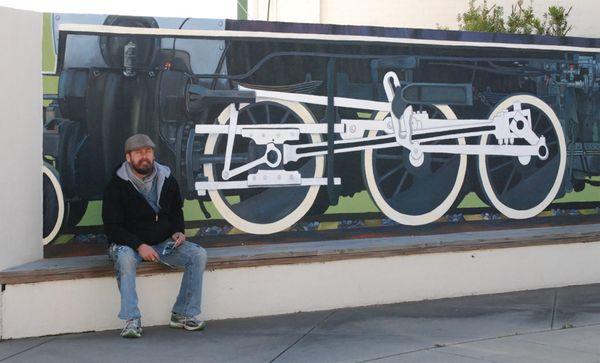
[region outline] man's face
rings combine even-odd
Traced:
[[[125,155],[127,160],[135,171],[141,175],[145,175],[149,174],[153,171],[154,167],[154,160],[155,160],[153,148],[149,147],[143,147],[129,152]]]

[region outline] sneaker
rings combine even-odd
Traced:
[[[183,328],[186,330],[192,331],[199,330],[203,330],[206,326],[206,322],[199,320],[194,317],[187,317],[183,315],[172,313],[169,326],[172,328]]]
[[[126,321],[125,326],[122,331],[120,335],[124,338],[140,338],[142,335],[141,319],[137,318],[135,319],[130,319]]]

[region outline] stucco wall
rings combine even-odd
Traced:
[[[600,268],[596,258],[600,253],[600,242],[527,247],[344,260],[321,263],[308,263],[213,270],[205,272],[201,318],[208,320],[238,318],[411,301],[595,283],[599,282]],[[123,326],[118,318],[119,298],[116,280],[111,277],[47,282],[6,286],[1,307],[4,318],[0,328],[0,339],[16,338],[75,332],[117,329]],[[144,326],[168,324],[170,309],[174,301],[181,278],[181,272],[137,277],[137,287]]]
[[[42,197],[41,156],[42,152],[41,55],[42,17],[40,13],[16,10],[0,7],[0,48],[2,52],[0,59],[0,169],[0,270],[6,268],[42,257]]]

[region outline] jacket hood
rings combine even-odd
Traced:
[[[171,171],[169,167],[161,164],[155,161],[154,163],[157,173],[157,187],[158,195],[161,196],[162,188],[166,179],[171,175]],[[126,170],[126,167],[128,162],[124,161],[122,165],[120,166],[116,172],[116,176],[123,180],[128,181],[134,183],[130,179]]]

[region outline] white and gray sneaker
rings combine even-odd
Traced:
[[[142,336],[142,332],[141,321],[139,318],[134,318],[136,319],[131,319],[127,320],[123,329],[121,332],[121,337],[126,338],[139,338]]]
[[[203,330],[206,326],[206,323],[194,317],[188,317],[176,313],[172,313],[169,326],[172,328],[182,328],[189,331]]]

